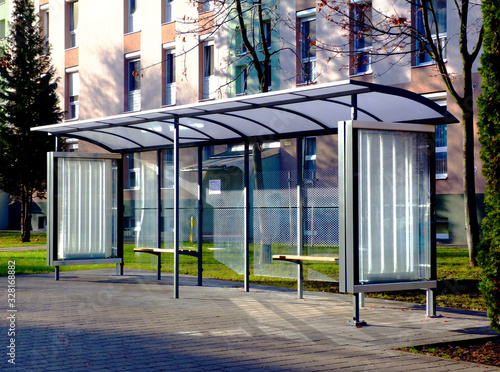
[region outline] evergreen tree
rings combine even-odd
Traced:
[[[478,100],[479,112],[480,119],[478,124],[481,147],[481,158],[484,163],[483,172],[486,181],[485,202],[487,215],[482,222],[483,236],[478,257],[478,261],[483,270],[480,288],[486,299],[492,328],[500,332],[500,88],[500,3],[496,0],[483,0],[482,7],[485,34],[484,41],[484,50],[482,55],[480,72],[482,79],[482,93]]]
[[[62,119],[62,113],[59,107],[56,91],[57,85],[54,69],[51,65],[48,44],[42,35],[32,0],[15,0],[11,31],[6,45],[0,52],[0,188],[11,195],[13,199],[21,203],[21,220],[22,242],[30,242],[33,195],[43,190],[46,177],[46,153],[54,147],[54,140],[42,133],[31,132],[31,127],[56,123]]]

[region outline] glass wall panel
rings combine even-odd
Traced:
[[[131,153],[124,156],[124,229],[125,245],[124,249],[126,258],[126,262],[133,262],[145,264],[145,268],[153,269],[156,265],[156,257],[150,254],[138,253],[133,252],[133,247],[150,248],[154,248],[158,247],[158,182],[157,151],[151,151],[149,152]]]
[[[57,163],[57,172],[58,176],[56,205],[58,218],[56,222],[58,235],[57,240],[57,260],[70,259],[112,258],[117,257],[117,160],[105,159],[58,158]]]
[[[428,133],[364,130],[358,130],[358,140],[359,156],[358,161],[359,211],[359,283],[393,282],[430,279],[430,205],[429,146]]]
[[[244,244],[244,174],[244,165],[243,146],[232,145],[225,149],[219,148],[215,155],[203,160],[203,182],[202,186],[203,210],[203,232],[205,245],[215,259],[239,274],[244,274],[245,253]]]
[[[179,150],[179,165],[180,169],[179,178],[179,248],[186,249],[197,250],[198,236],[197,232],[198,220],[198,189],[197,176],[197,148],[184,148]],[[174,249],[174,167],[173,149],[166,149],[161,151],[161,157],[162,161],[161,168],[162,179],[161,190],[161,197],[162,209],[161,222],[162,248]],[[173,269],[173,255],[162,255],[162,267]],[[181,255],[179,260],[195,260],[194,258]]]

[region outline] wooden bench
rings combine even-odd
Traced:
[[[324,256],[319,256],[297,255],[273,255],[272,258],[274,260],[279,260],[293,262],[298,264],[299,263],[303,261],[328,262],[331,262],[338,263],[339,259],[338,257]]]
[[[147,253],[152,254],[157,256],[157,279],[160,280],[161,278],[161,253],[175,253],[175,250],[172,248],[142,248],[134,248],[134,252],[143,253]],[[198,257],[199,256],[197,251],[186,249],[179,249],[178,251],[180,255],[186,255],[194,257]]]

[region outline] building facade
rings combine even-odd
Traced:
[[[199,3],[180,0],[36,0],[43,32],[51,43],[52,60],[60,78],[59,91],[61,104],[66,114],[65,121],[81,120],[230,97],[259,92],[260,86],[250,54],[243,42],[240,24],[235,17],[229,17],[209,0]],[[460,111],[449,95],[432,62],[416,41],[407,46],[416,52],[389,57],[379,61],[370,53],[373,47],[371,37],[352,37],[325,17],[315,0],[276,0],[265,3],[263,28],[258,23],[255,11],[247,10],[248,19],[245,23],[256,52],[263,58],[265,49],[271,54],[269,65],[265,69],[269,91],[289,89],[305,85],[355,79],[407,89],[434,100],[460,119]],[[465,244],[462,180],[462,129],[460,125],[439,126],[436,133],[436,175],[438,227],[438,242],[448,244]],[[458,25],[452,0],[439,0],[440,17],[438,38],[445,43],[448,69],[459,78],[461,74],[461,61],[458,51]],[[332,140],[325,138],[305,138],[305,171],[312,173],[323,167],[332,167]],[[484,189],[477,138],[475,145],[476,185],[480,219],[483,213],[482,198]],[[352,35],[359,34],[364,22],[371,20],[370,1],[365,1],[366,11],[356,13],[360,7],[354,7]],[[64,144],[67,151],[97,152],[104,150],[89,143],[68,139]],[[289,140],[279,143],[280,167],[286,169]],[[400,9],[400,15],[413,20],[418,29],[421,19],[407,6]],[[133,155],[128,155],[126,163],[128,182],[135,182]],[[474,101],[479,92],[480,80],[476,67],[473,77]],[[321,45],[347,45],[348,52],[337,53]],[[230,150],[222,146],[208,151],[207,157]],[[135,222],[129,219],[130,229],[134,230]]]

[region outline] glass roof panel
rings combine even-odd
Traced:
[[[246,114],[242,112],[233,112],[235,113],[221,114],[216,114],[204,116],[207,118],[223,123],[232,127],[239,131],[247,136],[251,136],[270,135],[274,133],[274,132],[268,129],[263,125],[259,125],[260,122],[255,122],[246,117],[245,118]]]
[[[337,128],[339,121],[345,120],[351,116],[351,110],[350,106],[346,106],[332,101],[317,100],[310,104],[302,102],[298,103],[279,106],[281,107],[293,110],[319,121],[330,128]]]
[[[414,121],[440,118],[443,116],[433,109],[427,106],[406,97],[390,95],[376,92],[372,92],[369,94],[360,94],[358,97],[358,106],[364,110],[375,115],[385,122],[395,122]],[[390,109],[388,109],[388,102],[390,102]]]
[[[261,108],[250,110],[245,112],[245,116],[255,120],[260,121],[267,126],[279,133],[290,133],[302,131],[310,131],[323,129],[320,126],[312,121],[298,115],[276,109],[268,108]]]
[[[139,128],[133,127],[122,127],[118,128],[110,128],[98,131],[104,133],[115,134],[122,137],[129,139],[143,147],[158,146],[162,146],[172,144],[172,140],[170,138],[166,138],[162,133],[158,132],[147,131]]]
[[[237,131],[229,129],[220,124],[205,120],[201,117],[202,118],[182,118],[179,122],[187,127],[191,127],[204,133],[209,136],[213,139],[217,140],[222,139],[232,139],[241,137]],[[182,131],[181,134],[184,137],[188,137]]]
[[[118,151],[124,148],[139,148],[138,144],[126,138],[121,137],[114,135],[102,132],[88,131],[80,131],[77,136],[79,138],[85,138],[93,142],[98,143],[113,151],[114,150]]]

